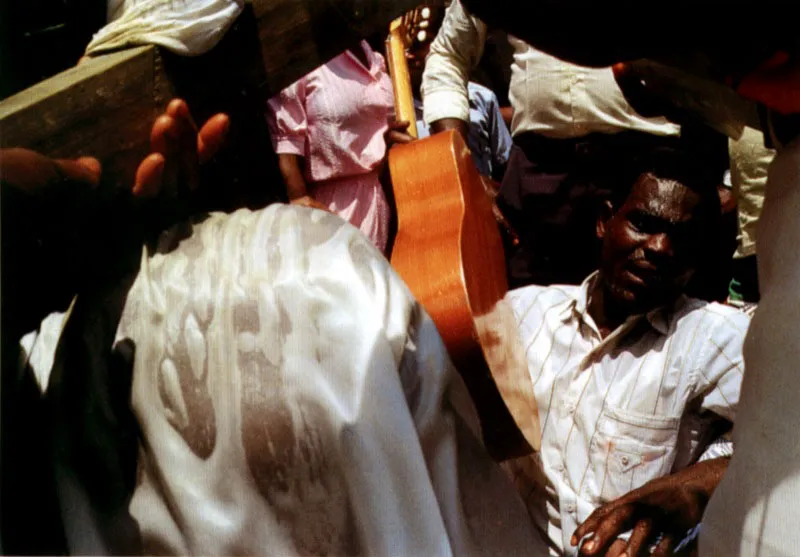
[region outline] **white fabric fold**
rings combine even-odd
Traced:
[[[108,24],[95,34],[86,49],[86,55],[94,55],[127,47],[150,44],[161,46],[181,55],[194,56],[205,53],[216,45],[244,8],[244,0],[109,0],[108,11]]]
[[[546,554],[509,479],[489,457],[474,435],[475,411],[432,322],[385,259],[359,231],[330,213],[280,204],[261,211],[213,215],[193,226],[188,238],[166,233],[157,253],[144,252],[140,272],[129,293],[116,339],[134,342],[132,404],[142,431],[139,482],[129,509],[141,528],[146,553],[196,554],[471,555]]]

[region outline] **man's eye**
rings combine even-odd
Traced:
[[[629,219],[630,224],[635,230],[640,231],[644,231],[646,227],[646,224],[643,218],[635,216]]]

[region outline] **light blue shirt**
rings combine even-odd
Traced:
[[[469,111],[470,121],[467,142],[478,170],[482,174],[491,178],[493,171],[507,163],[512,142],[510,134],[501,114],[498,100],[494,92],[483,86],[470,81],[468,85],[469,101]],[[419,138],[429,137],[430,133],[429,127],[423,120],[423,104],[415,98],[415,106]]]

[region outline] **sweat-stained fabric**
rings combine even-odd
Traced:
[[[123,288],[121,315],[110,355],[96,341],[80,361],[85,369],[69,369],[57,360],[50,386],[64,395],[64,379],[78,375],[100,378],[104,365],[112,385],[132,376],[129,398],[138,429],[138,469],[127,508],[146,554],[407,555],[546,554],[512,485],[477,440],[475,414],[463,384],[453,368],[434,325],[387,262],[358,230],[328,212],[275,204],[265,210],[218,214],[163,232],[156,246],[143,249],[139,271],[129,288]],[[107,553],[102,542],[127,522],[124,515],[113,524],[102,511],[102,474],[86,474],[96,459],[84,446],[73,460],[57,458],[61,506],[72,553]],[[102,339],[103,310],[87,319],[81,337]],[[105,402],[90,411],[99,419],[115,410]],[[98,446],[96,455],[109,455],[112,451]]]

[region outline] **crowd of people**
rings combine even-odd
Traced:
[[[795,337],[773,315],[792,316],[792,206],[800,172],[797,138],[750,128],[731,139],[685,114],[651,114],[623,84],[619,67],[584,66],[520,33],[506,35],[486,22],[484,2],[454,0],[428,9],[425,25],[406,50],[420,138],[395,119],[393,86],[378,42],[363,40],[269,99],[263,106],[288,203],[227,213],[192,210],[192,193],[214,185],[172,184],[170,176],[199,176],[225,145],[229,116],[217,114],[197,129],[186,102],[174,99],[151,127],[152,150],[132,176],[130,192],[101,197],[102,165],[97,159],[55,160],[25,149],[2,149],[2,552],[22,554],[294,554],[461,555],[792,555],[797,548],[787,516],[799,516],[791,464],[799,458],[786,422],[775,432],[776,415],[797,415],[791,371]],[[497,463],[484,446],[474,404],[433,323],[390,264],[396,210],[387,159],[391,146],[454,129],[464,137],[498,219],[510,289],[503,300],[515,320],[508,341],[522,345],[532,407],[538,412],[540,447]],[[756,87],[757,71],[738,80],[745,94],[782,114],[800,113],[800,71],[789,55],[768,61],[768,86]],[[488,31],[508,42],[508,58],[485,60]],[[782,451],[781,473],[754,452]],[[487,62],[504,71],[476,73]],[[790,89],[771,97],[769,86]]]

